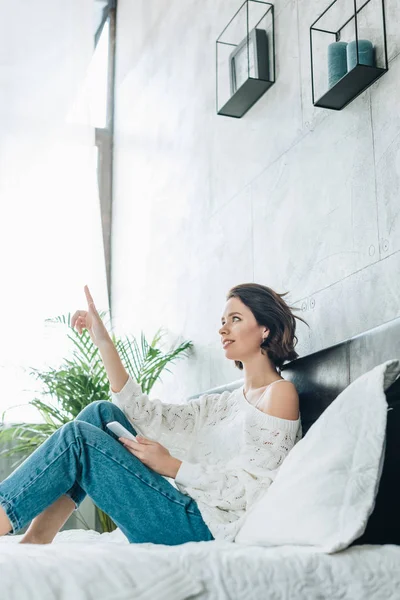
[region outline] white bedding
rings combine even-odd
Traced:
[[[180,600],[186,598],[201,600],[340,600],[400,600],[400,546],[389,545],[379,546],[355,546],[334,554],[325,554],[300,546],[263,547],[247,546],[218,541],[189,543],[178,546],[169,546],[149,544],[130,544],[119,529],[108,535],[84,530],[68,530],[59,533],[50,545],[19,545],[22,535],[0,537],[0,595],[3,600],[159,600]]]

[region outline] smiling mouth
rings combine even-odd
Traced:
[[[223,345],[223,348],[226,348],[227,346],[232,344],[233,343],[235,342],[233,341],[227,341],[229,342],[225,342]]]

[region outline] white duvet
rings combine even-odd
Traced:
[[[218,541],[204,542],[192,542],[177,546],[146,544],[130,544],[119,529],[109,534],[83,530],[69,530],[58,533],[52,544],[42,546],[18,544],[23,535],[0,537],[0,600],[182,600],[186,598],[216,600],[400,600],[400,546],[389,545],[379,546],[355,546],[334,554],[324,554],[302,546],[286,546],[265,548]]]

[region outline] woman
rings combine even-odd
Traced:
[[[186,404],[168,404],[148,397],[126,371],[93,302],[89,289],[85,286],[88,309],[75,311],[71,324],[81,334],[85,328],[100,352],[109,380],[112,401],[95,401],[83,409],[76,418],[56,431],[0,484],[0,535],[13,534],[32,521],[20,543],[50,543],[72,513],[88,494],[96,505],[112,518],[131,543],[149,542],[170,545],[219,539],[233,542],[248,509],[273,480],[276,471],[301,435],[299,401],[295,386],[281,377],[280,371],[284,361],[296,358],[296,318],[282,296],[264,285],[249,283],[236,286],[229,291],[219,331],[225,354],[244,375],[244,385],[232,392],[226,391],[221,394],[206,394]],[[137,437],[137,442],[118,437],[107,428],[107,423],[116,420]]]

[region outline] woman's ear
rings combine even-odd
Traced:
[[[266,340],[269,335],[270,331],[269,329],[265,328],[263,333],[262,336],[263,334],[263,339]]]

